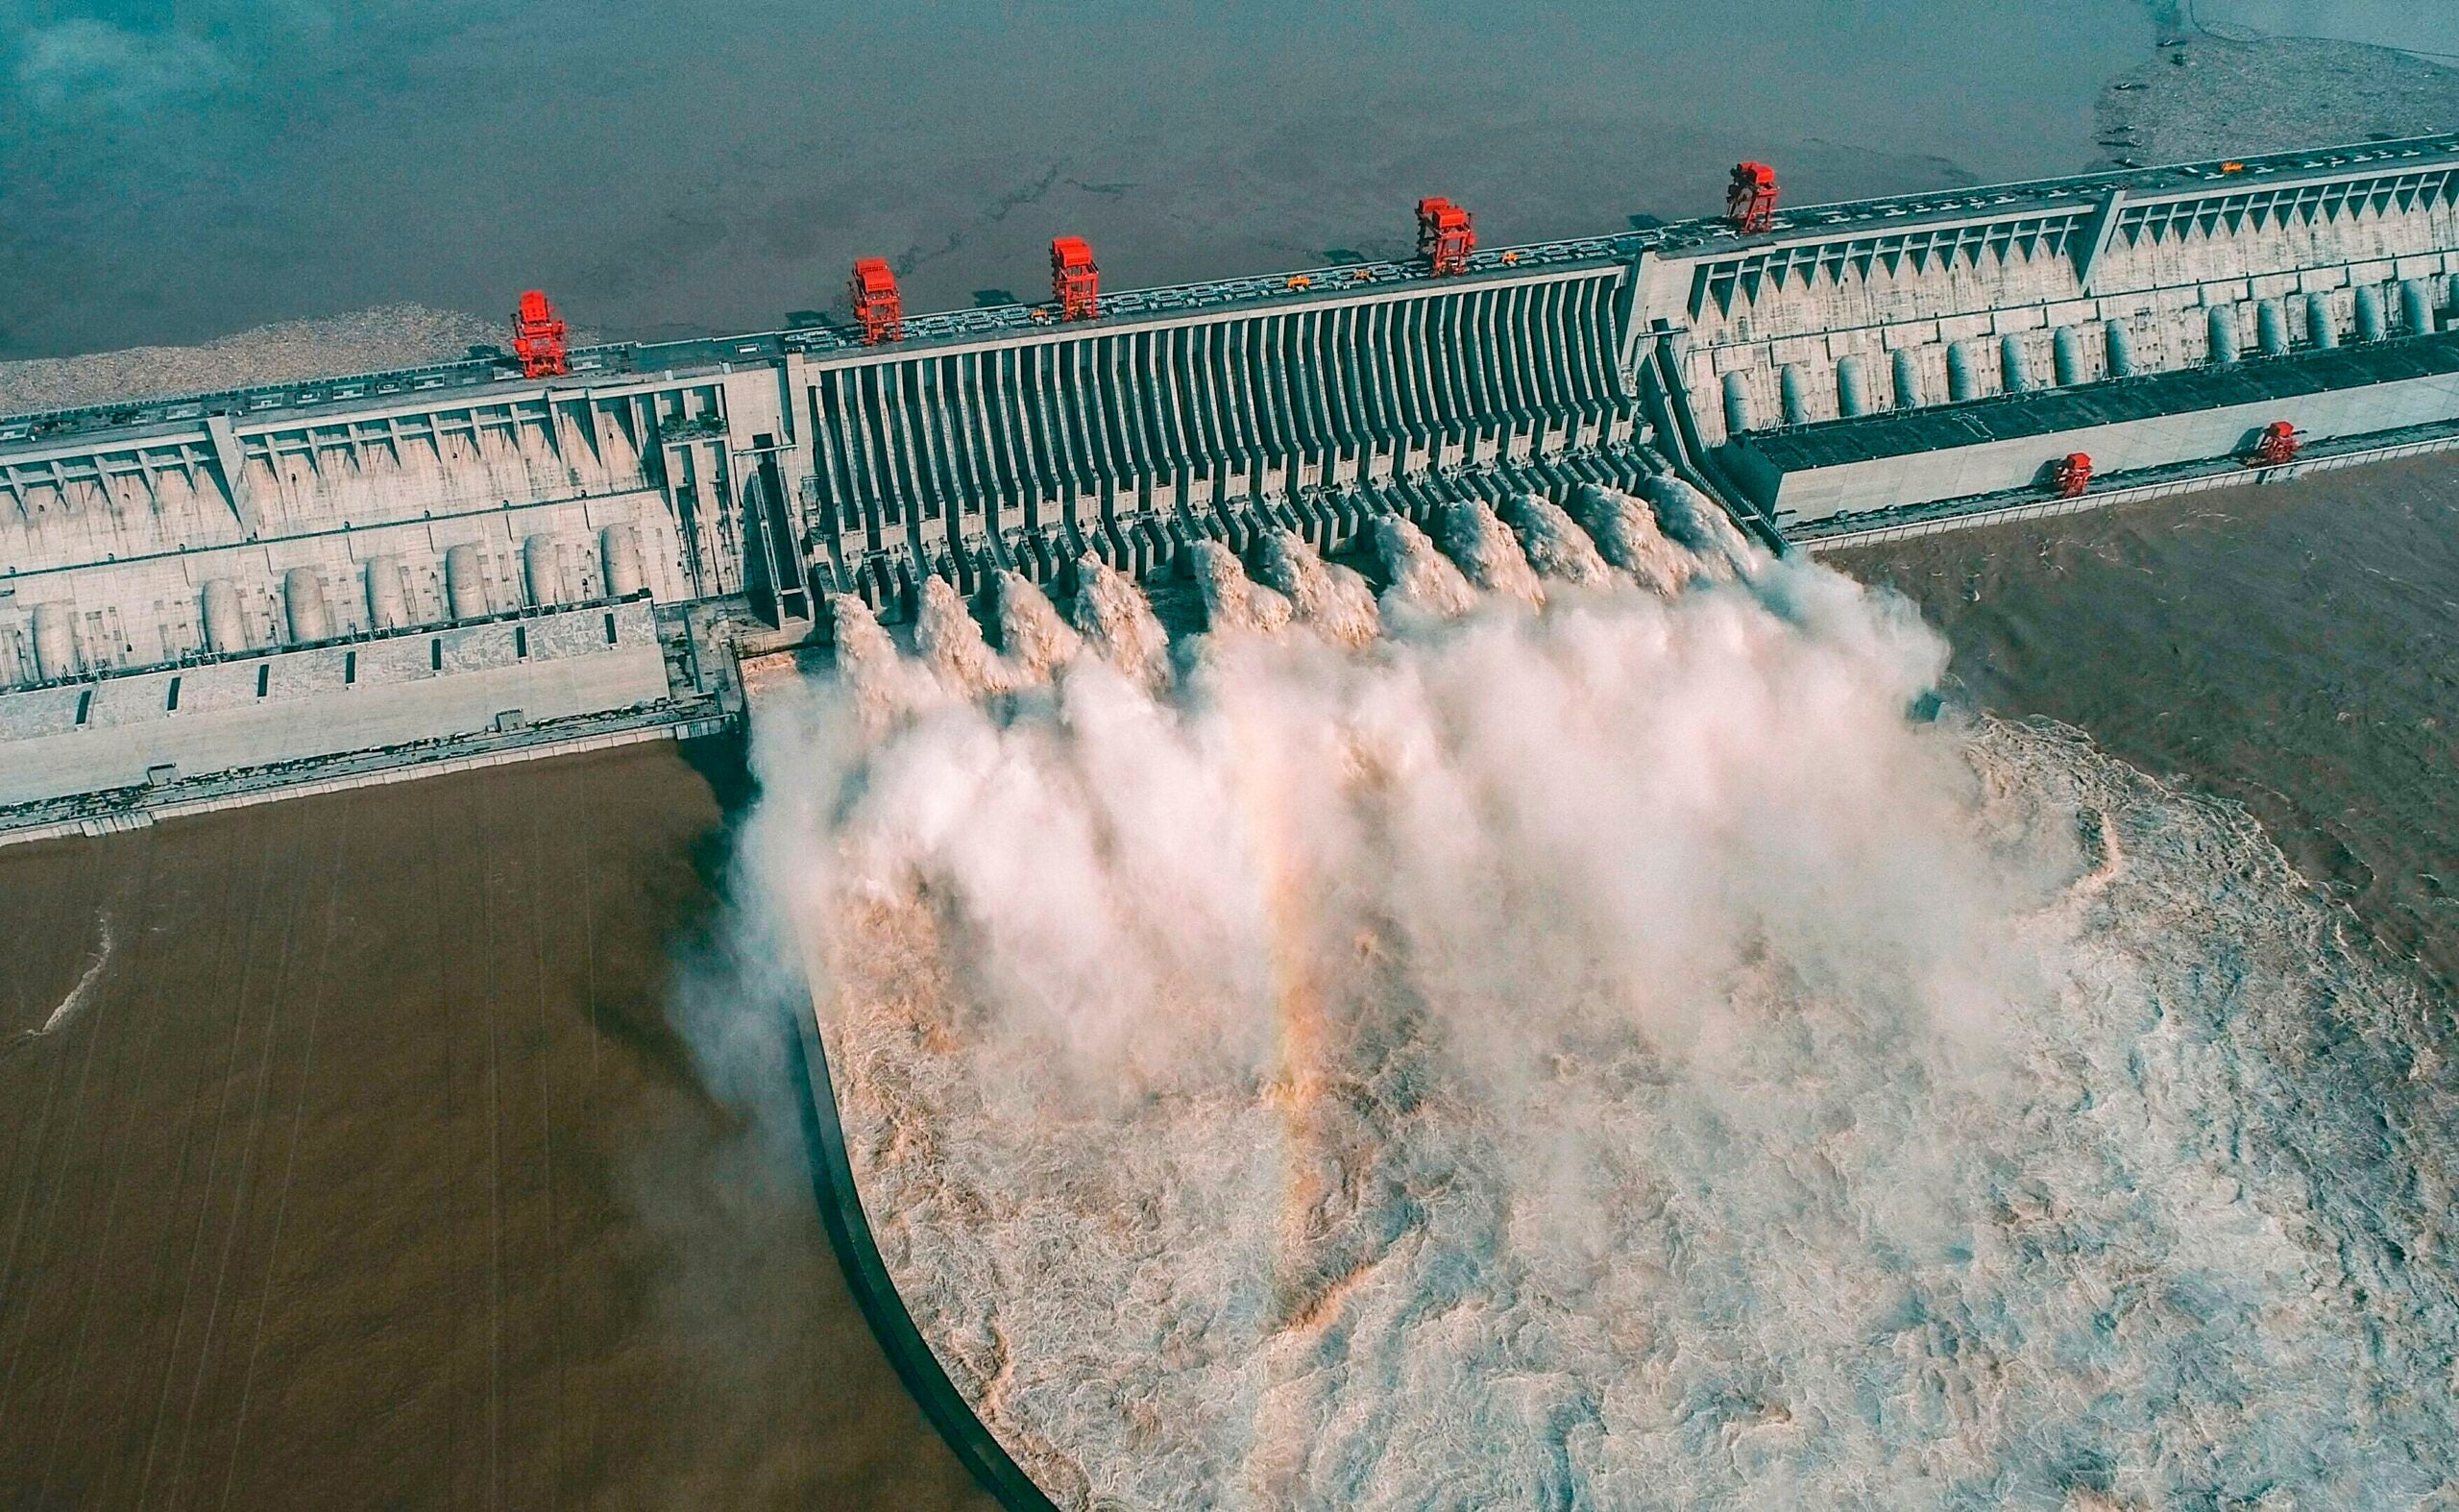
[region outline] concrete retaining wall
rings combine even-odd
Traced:
[[[2442,434],[2413,440],[2308,454],[2292,463],[2258,469],[2235,464],[2187,471],[2179,476],[2155,475],[2156,480],[2140,483],[2118,482],[2075,498],[2024,498],[2012,502],[1973,501],[1975,506],[1912,517],[1836,517],[1816,532],[1794,537],[1794,544],[1811,554],[1953,531],[2040,519],[2219,489],[2283,482],[2313,473],[2328,472],[2427,453],[2459,451],[2459,434]]]
[[[207,773],[430,741],[489,730],[508,714],[527,722],[628,708],[669,698],[664,656],[648,602],[632,600],[424,633],[413,633],[0,694],[0,807]]]
[[[2015,438],[1782,474],[1765,463],[1745,440],[1723,450],[1728,466],[1753,500],[1774,510],[1780,526],[1817,521],[1841,513],[1885,510],[2038,485],[2051,460],[2079,451],[2091,456],[2095,472],[2104,476],[2239,453],[2271,422],[2286,419],[2312,440],[2396,430],[2459,417],[2459,378],[2440,376],[2097,426],[2045,435]]]

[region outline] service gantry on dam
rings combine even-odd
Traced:
[[[2459,262],[2459,136],[2443,136],[1790,208],[1767,164],[1737,166],[1722,215],[1606,236],[1497,249],[1478,245],[1470,209],[1434,197],[1417,205],[1418,256],[1168,287],[1114,290],[1081,237],[1053,243],[1049,301],[909,315],[889,264],[857,263],[843,321],[728,338],[572,347],[547,296],[524,294],[503,354],[400,371],[0,418],[0,841],[250,799],[265,792],[710,728],[722,715],[719,620],[782,644],[826,635],[822,595],[853,592],[893,620],[935,573],[972,593],[994,568],[1062,587],[1084,552],[1142,576],[1175,571],[1199,536],[1245,547],[1268,520],[1340,552],[1376,513],[1676,472],[1772,546],[1903,532],[2273,476],[2459,443],[2459,332],[2447,331]]]

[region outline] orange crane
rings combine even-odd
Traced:
[[[525,378],[538,378],[567,374],[566,325],[542,290],[524,291],[513,319],[514,334],[513,348]]]
[[[1050,246],[1054,295],[1062,320],[1071,321],[1093,318],[1099,311],[1099,273],[1089,243],[1081,237],[1066,236],[1054,239]]]
[[[864,345],[874,345],[900,340],[904,334],[901,293],[887,260],[871,256],[855,262],[848,287],[855,318],[863,328]]]
[[[1443,197],[1423,198],[1417,205],[1419,255],[1427,259],[1430,272],[1438,277],[1466,273],[1469,257],[1476,243],[1471,213]]]
[[[1746,234],[1769,232],[1778,200],[1778,183],[1772,166],[1755,161],[1743,161],[1734,168],[1728,190],[1727,219],[1736,231]]]
[[[2281,465],[2295,460],[2301,450],[2301,439],[2290,422],[2276,421],[2268,425],[2258,438],[2250,464],[2257,468]]]
[[[2093,466],[2091,457],[2087,453],[2076,452],[2068,455],[2055,464],[2052,476],[2053,489],[2062,498],[2079,498],[2087,491],[2092,477]]]

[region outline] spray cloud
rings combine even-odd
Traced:
[[[926,600],[921,641],[943,697],[920,698],[859,626],[840,678],[787,691],[762,712],[750,865],[810,971],[865,1197],[899,1288],[980,1413],[1062,1504],[1157,1506],[2151,1504],[2283,1494],[2332,1505],[2417,1498],[2451,1474],[2454,1297],[2440,1255],[2444,1158],[2409,1140],[2397,1059],[2317,1053],[2322,1036],[2398,1041],[2416,1000],[2351,954],[2260,836],[2230,812],[2182,799],[2052,729],[1908,718],[1942,671],[1942,646],[1905,607],[1810,565],[1769,562],[1661,479],[1646,494],[1577,498],[1586,549],[1558,507],[1510,511],[1549,578],[1589,585],[1535,609],[1537,575],[1491,509],[1454,516],[1467,574],[1405,520],[1379,523],[1389,631],[1369,643],[1313,553],[1269,545],[1260,588],[1225,549],[1196,551],[1216,647],[1165,688],[1113,578],[1086,573],[1074,618],[1097,646],[1030,696],[983,698],[989,651]],[[2319,1177],[2302,1152],[2372,1138],[2379,1147]],[[1596,588],[1596,559],[1659,590]]]

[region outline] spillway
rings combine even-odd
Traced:
[[[2051,726],[1907,717],[1944,668],[1945,646],[1905,616],[1814,563],[1732,555],[1678,493],[1583,494],[1584,514],[1687,565],[1670,596],[1548,573],[1542,609],[1511,565],[1602,560],[1602,544],[1567,512],[1451,500],[1429,531],[1396,514],[1376,523],[1386,631],[1307,643],[1311,549],[1271,536],[1271,601],[1224,542],[1190,548],[1207,615],[1172,685],[1149,695],[1083,667],[1029,700],[948,687],[935,629],[903,658],[853,599],[854,674],[767,684],[753,752],[765,796],[746,838],[755,947],[810,966],[809,1043],[824,1047],[836,1207],[874,1227],[860,1249],[955,1428],[1060,1507],[1353,1507],[1495,1506],[1939,1504],[2228,1504],[2407,1505],[2449,1478],[2456,1307],[2438,1252],[2448,1180],[2411,1096],[2429,1000],[2361,955],[2243,813],[2165,789]],[[950,695],[898,723],[844,718],[884,654]],[[923,627],[959,604],[935,577]]]
[[[153,793],[393,750],[424,762],[482,737],[511,745],[694,727],[726,716],[732,649],[828,637],[830,595],[851,595],[889,622],[919,616],[932,580],[972,597],[1010,574],[1062,598],[1087,560],[1131,581],[1191,573],[1206,542],[1260,570],[1256,544],[1282,531],[1322,555],[1375,550],[1385,520],[1439,534],[1442,503],[1539,500],[1578,516],[1605,496],[1695,500],[1722,532],[1775,549],[2336,466],[2459,442],[2459,332],[2447,330],[2459,266],[2459,134],[1778,210],[1763,230],[1721,219],[1506,248],[898,318],[892,329],[843,321],[719,339],[580,348],[554,377],[504,358],[0,419],[0,834],[92,821],[95,794]],[[1646,547],[1607,527],[1597,543],[1615,567],[1640,573]],[[2087,493],[2061,495],[2055,464],[2079,451],[2094,459]],[[2284,424],[2296,447],[2250,469],[2263,433]],[[635,655],[615,609],[636,608],[649,637]]]

